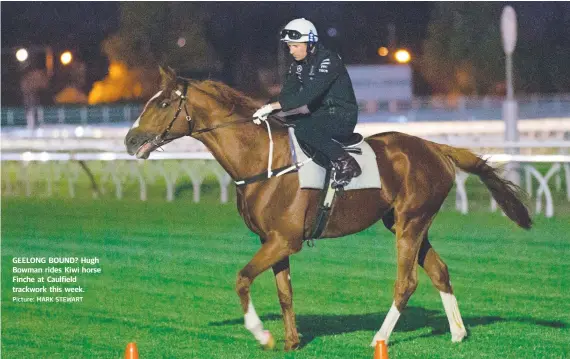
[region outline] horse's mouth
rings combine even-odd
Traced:
[[[141,159],[147,159],[152,151],[156,148],[151,141],[147,141],[140,146],[135,153],[136,158]]]
[[[175,139],[170,139],[164,140],[157,144],[155,143],[154,138],[153,140],[149,140],[145,142],[139,147],[135,153],[136,158],[139,159],[148,159],[150,155],[151,151],[152,152],[158,148],[174,140]]]

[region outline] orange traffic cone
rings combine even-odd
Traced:
[[[125,359],[139,359],[139,356],[137,347],[135,343],[133,342],[132,342],[128,344],[126,349],[125,352]]]
[[[375,351],[374,355],[374,359],[388,359],[388,353],[387,346],[385,342],[385,340],[378,340],[376,343]]]

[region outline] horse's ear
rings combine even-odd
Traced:
[[[166,69],[161,66],[159,66],[159,70],[161,78],[161,87],[164,91],[165,90],[169,88],[173,88],[176,80],[176,74],[174,70],[172,68],[168,67]]]

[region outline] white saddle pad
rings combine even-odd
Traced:
[[[376,160],[375,153],[367,142],[364,141],[359,145],[355,147],[362,150],[362,155],[350,153],[350,155],[356,159],[362,170],[362,175],[352,179],[349,184],[344,189],[349,190],[373,188],[381,188],[380,176]],[[300,167],[298,174],[299,182],[301,188],[310,189],[323,189],[324,183],[326,173],[325,169],[311,161]],[[294,134],[294,129],[289,127],[289,133],[297,156],[296,160],[298,164],[304,161],[308,158],[302,150]]]

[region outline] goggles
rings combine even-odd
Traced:
[[[301,39],[302,36],[306,36],[309,34],[301,34],[299,31],[295,30],[285,29],[281,31],[281,40],[283,40],[288,37],[291,40],[297,40]]]

